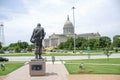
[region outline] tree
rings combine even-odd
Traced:
[[[32,52],[32,50],[34,47],[34,45],[32,44],[28,46],[27,49],[29,52]]]
[[[14,50],[16,48],[12,47],[8,47],[8,50]]]
[[[0,41],[0,53],[4,53],[4,50],[2,48],[2,43]]]
[[[113,47],[115,48],[115,52],[118,52],[118,48],[120,48],[120,35],[115,35],[113,38]]]
[[[65,45],[65,49],[69,49],[70,50],[71,49],[72,50],[74,45],[73,42],[74,44],[73,38],[70,38],[65,42],[64,47]],[[69,46],[70,46],[70,47],[69,48]]]
[[[58,47],[60,49],[64,49],[64,46],[65,42],[61,42]]]
[[[6,46],[4,47],[1,48],[5,51],[8,50],[8,46]]]
[[[8,50],[16,50],[14,51],[19,52],[23,49],[27,49],[29,45],[27,42],[20,42],[20,41],[16,43],[12,43],[7,47],[9,47]]]
[[[113,46],[116,47],[120,47],[120,35],[115,35],[113,38]]]
[[[93,39],[89,39],[87,43],[87,44],[91,49],[95,49],[98,44],[97,39],[91,38]]]
[[[0,50],[2,47],[2,43],[0,41]]]
[[[19,53],[21,51],[20,46],[16,46],[15,48],[15,52]]]
[[[76,48],[79,48],[77,49],[81,48],[81,47],[87,40],[86,39],[82,37],[78,37],[76,40]]]
[[[68,49],[68,50],[72,50],[73,48],[72,42],[71,44],[70,42]]]
[[[87,49],[88,46],[87,41],[83,43],[81,47],[81,49]]]
[[[101,48],[110,47],[111,43],[111,39],[109,37],[105,36],[101,37],[100,36],[99,43],[101,45],[99,45]]]
[[[109,56],[113,53],[112,52],[111,53],[107,47],[104,52],[104,53],[107,57],[107,60],[109,60]]]
[[[98,50],[100,44],[99,43],[99,39],[96,39],[96,41],[94,45],[94,48]]]
[[[26,42],[20,42],[19,45],[21,49],[26,49],[28,47],[28,43]]]
[[[18,45],[18,43],[12,43],[8,46],[10,47],[14,47]]]
[[[73,41],[74,43],[73,38],[69,38],[66,42],[61,42],[58,47],[60,49],[65,49],[72,50],[73,48]]]

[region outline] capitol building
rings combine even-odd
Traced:
[[[72,23],[69,18],[69,16],[67,16],[67,19],[65,23],[64,22],[63,30],[63,34],[56,34],[54,33],[50,36],[48,37],[50,38],[44,39],[44,47],[56,47],[62,42],[68,41],[66,40],[69,39],[71,37],[75,38],[74,37],[74,27]],[[79,34],[75,34],[75,36],[76,38],[81,37],[86,38],[84,39],[96,38],[94,39],[99,39],[100,38],[100,34],[98,32],[96,33],[91,33]]]

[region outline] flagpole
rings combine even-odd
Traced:
[[[74,32],[74,52],[76,55],[76,45],[75,38],[76,40],[75,35],[75,18],[74,11],[75,7],[74,6],[72,7],[73,11],[73,20]]]

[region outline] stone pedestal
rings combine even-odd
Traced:
[[[44,76],[45,75],[46,65],[44,60],[42,59],[37,60],[35,59],[36,60],[31,60],[29,64],[29,71],[31,76]]]

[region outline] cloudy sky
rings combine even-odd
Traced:
[[[8,45],[11,43],[18,42],[18,40],[25,41],[29,42],[34,27],[35,28],[37,24],[37,23],[41,23],[42,27],[44,27],[46,32],[46,38],[52,34],[54,33],[58,34],[62,34],[63,32],[63,27],[67,17],[68,14],[72,23],[73,21],[73,16],[72,12],[73,12],[71,8],[74,6],[75,6],[75,33],[79,34],[86,33],[94,33],[98,32],[102,35],[100,36],[108,36],[111,38],[115,35],[120,34],[120,0],[0,0],[0,24],[4,24],[4,30],[5,40],[5,44]]]

